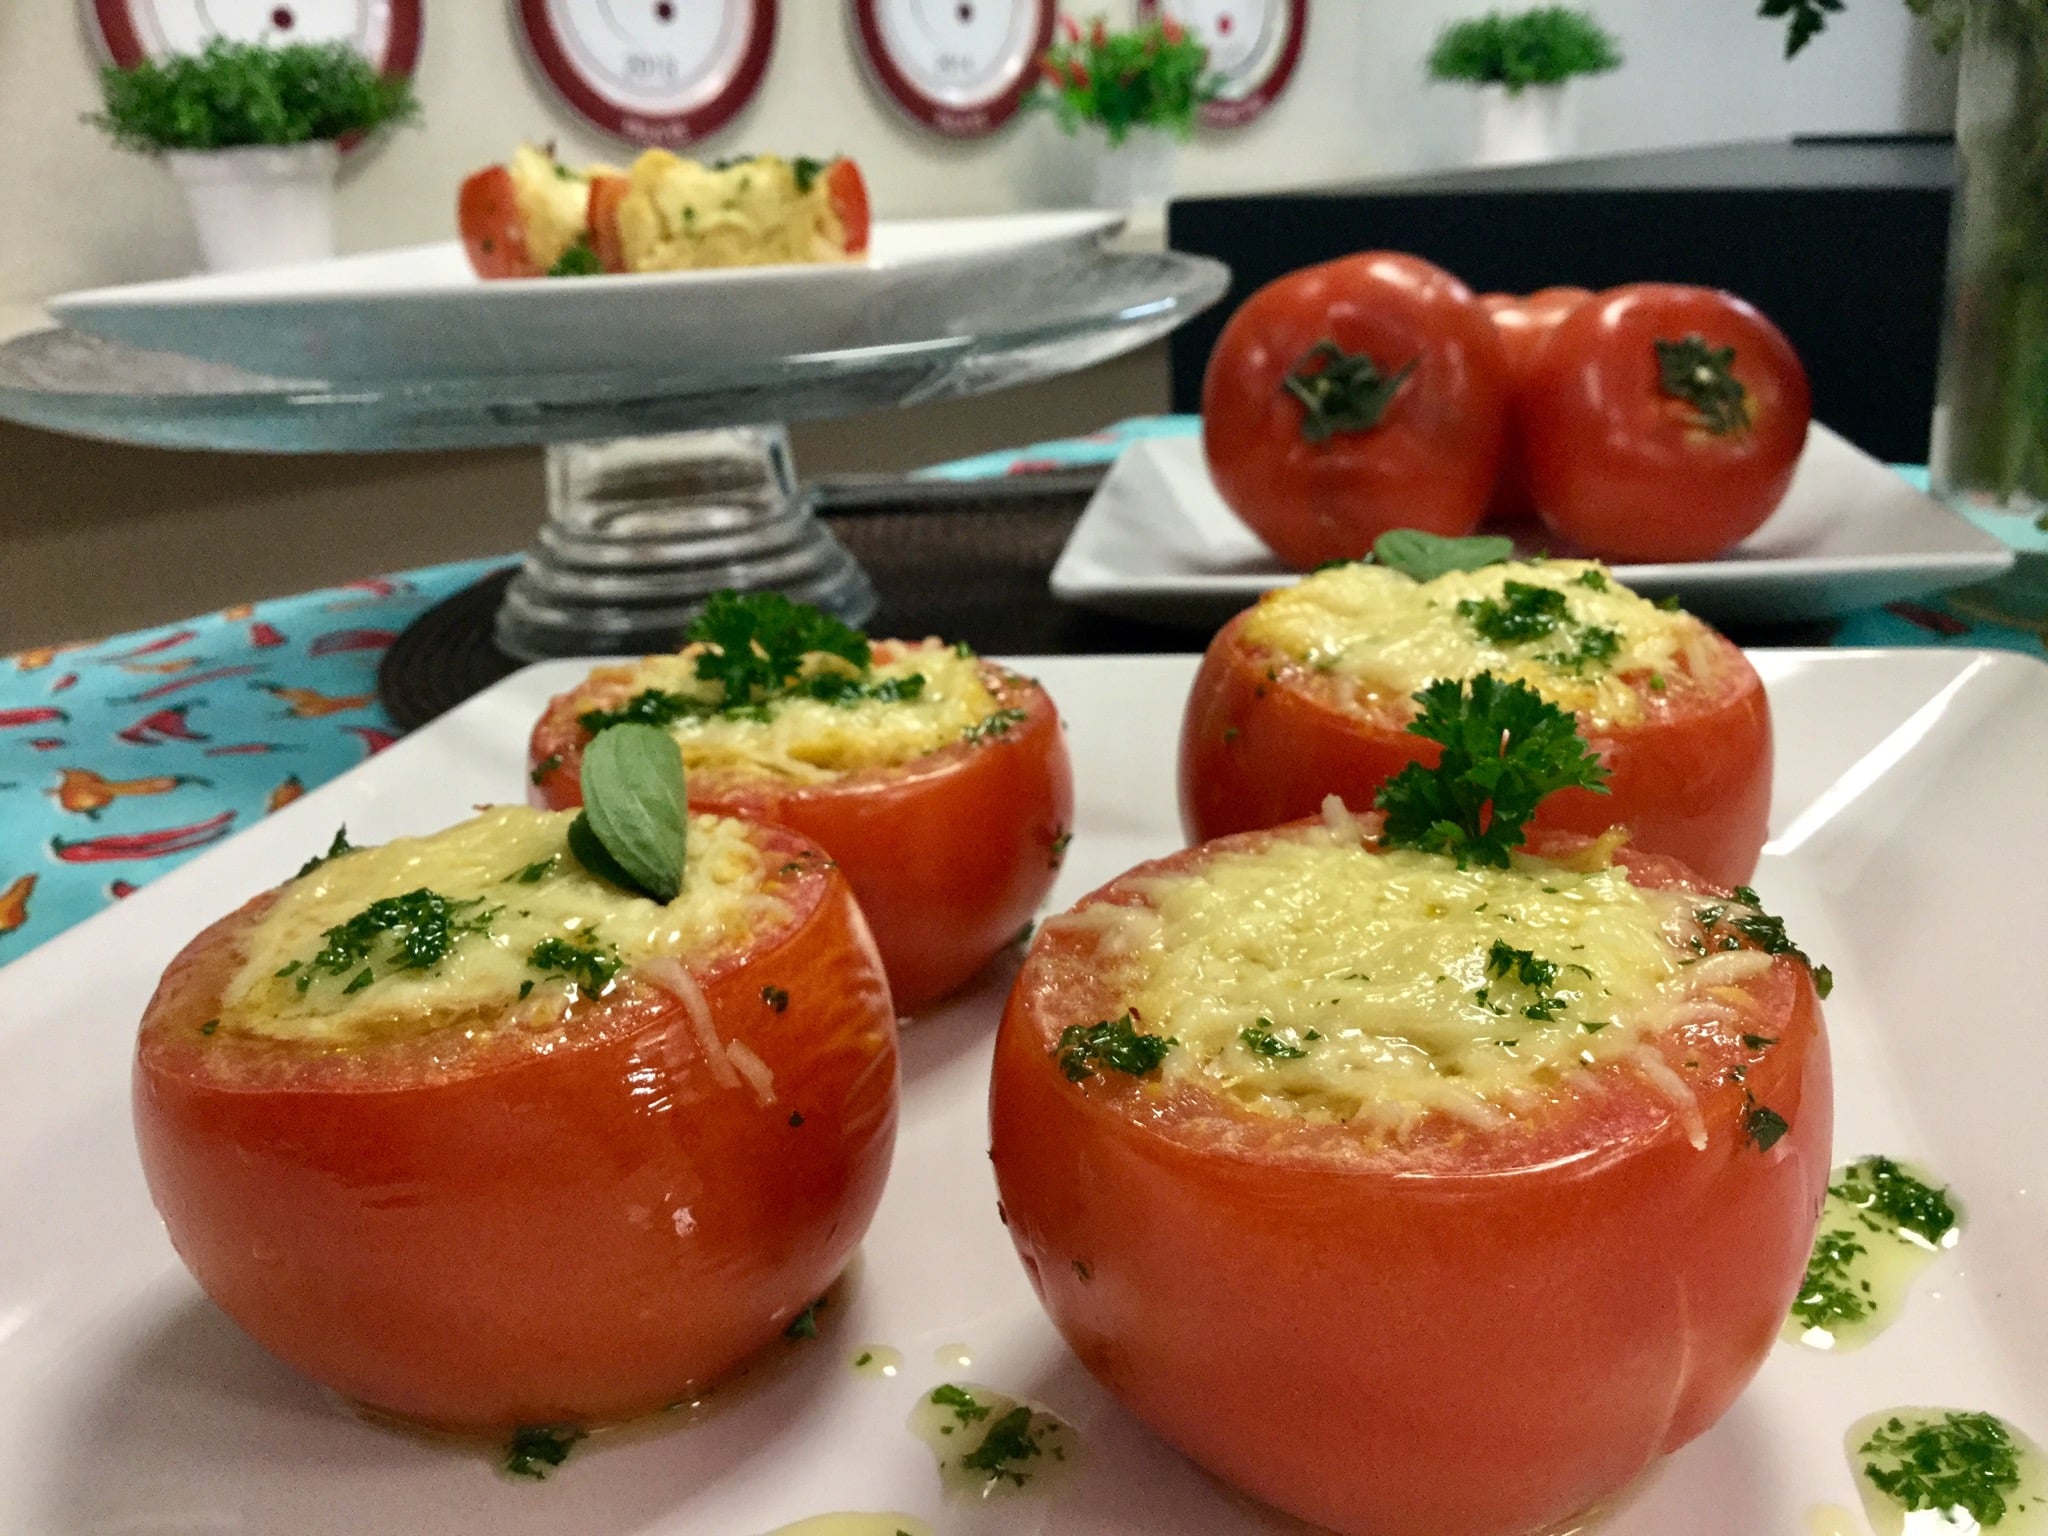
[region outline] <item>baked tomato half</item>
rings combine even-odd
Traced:
[[[1454,536],[1470,532],[1486,509],[1500,462],[1506,402],[1505,364],[1494,324],[1469,290],[1450,273],[1416,257],[1371,251],[1297,271],[1258,289],[1230,318],[1219,337],[1205,372],[1201,413],[1206,460],[1221,497],[1287,564],[1298,569],[1364,555],[1379,534],[1398,527]]]
[[[1827,1179],[1832,1115],[1829,1055],[1813,980],[1800,957],[1759,952],[1731,926],[1755,911],[1669,861],[1556,838],[1503,869],[1459,869],[1445,856],[1375,849],[1374,823],[1344,817],[1222,840],[1137,868],[1042,926],[999,1025],[992,1077],[992,1154],[1008,1231],[1049,1315],[1084,1365],[1133,1414],[1211,1474],[1293,1515],[1348,1536],[1500,1536],[1550,1528],[1603,1500],[1721,1416],[1769,1352],[1800,1283]]]
[[[1526,295],[1495,293],[1481,295],[1479,301],[1494,321],[1504,354],[1509,393],[1507,422],[1500,470],[1486,516],[1489,521],[1514,522],[1533,517],[1535,506],[1527,485],[1522,449],[1519,399],[1537,351],[1560,322],[1594,295],[1588,289],[1557,285]]]
[[[459,231],[473,270],[484,279],[535,277],[543,274],[529,253],[525,220],[518,203],[511,172],[503,165],[490,166],[467,177],[459,188],[457,215]]]
[[[1038,683],[941,642],[874,642],[844,630],[841,653],[791,650],[772,682],[734,685],[719,682],[720,642],[703,641],[676,655],[599,668],[581,686],[552,700],[530,737],[531,772],[539,800],[555,808],[578,804],[580,760],[595,731],[621,719],[647,719],[670,729],[682,748],[691,807],[779,823],[817,841],[840,864],[873,930],[899,1011],[913,1013],[956,990],[1011,941],[1034,914],[1055,879],[1072,823],[1073,778],[1055,705]],[[744,629],[723,631],[727,651],[738,651]],[[712,672],[699,670],[708,651]]]
[[[1519,396],[1528,481],[1540,515],[1557,537],[1606,560],[1641,562],[1708,560],[1758,529],[1782,501],[1801,454],[1811,418],[1811,394],[1803,366],[1785,336],[1755,308],[1729,293],[1680,285],[1640,284],[1604,292],[1562,320],[1537,352]]]
[[[864,178],[853,160],[842,157],[833,160],[824,174],[827,198],[841,226],[844,252],[849,256],[863,254],[868,249],[871,225],[870,205]]]
[[[878,959],[844,878],[809,841],[787,830],[693,816],[683,893],[665,906],[590,875],[570,852],[569,815],[504,809],[436,835],[341,854],[207,928],[170,965],[141,1024],[134,1078],[135,1120],[144,1173],[175,1248],[213,1301],[280,1359],[353,1400],[412,1422],[467,1431],[610,1421],[654,1410],[726,1376],[823,1292],[857,1246],[882,1192],[893,1144],[897,1086],[894,1016]]]
[[[591,248],[602,270],[612,274],[623,274],[629,270],[619,226],[619,207],[632,188],[628,176],[610,172],[592,174],[590,179],[586,217]]]
[[[1577,716],[1578,728],[1607,771],[1607,793],[1565,788],[1542,802],[1534,826],[1595,836],[1610,826],[1626,826],[1637,848],[1678,858],[1709,879],[1731,884],[1750,878],[1768,832],[1773,734],[1762,679],[1737,647],[1692,615],[1657,607],[1632,593],[1596,563],[1555,560],[1498,565],[1421,582],[1370,564],[1336,567],[1269,595],[1222,627],[1204,655],[1184,715],[1179,754],[1180,815],[1191,842],[1312,816],[1331,793],[1361,812],[1371,807],[1380,788],[1410,762],[1436,763],[1439,746],[1412,733],[1415,694],[1435,678],[1495,673],[1520,679]]]

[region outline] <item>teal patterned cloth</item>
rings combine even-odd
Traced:
[[[377,663],[398,632],[428,608],[505,563],[502,557],[444,565],[227,610],[164,627],[0,659],[0,965],[390,744],[397,733],[375,696]],[[2042,654],[2048,619],[2048,538],[2025,519],[1984,516],[1980,523],[2024,551],[2016,579],[1942,600],[1901,604],[1852,616],[1840,626],[1836,644],[1996,646]],[[1090,435],[941,465],[925,472],[937,478],[976,479],[1109,462],[1132,440],[1194,434],[1196,417],[1137,418]]]

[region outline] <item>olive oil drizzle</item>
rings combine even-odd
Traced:
[[[1881,1156],[1870,1156],[1837,1169],[1830,1182],[1807,1271],[1783,1331],[1787,1339],[1821,1350],[1846,1351],[1868,1343],[1896,1319],[1918,1274],[1961,1239],[1962,1221],[1951,1193],[1909,1165]]]

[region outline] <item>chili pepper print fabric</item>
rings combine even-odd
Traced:
[[[398,631],[427,608],[504,563],[496,559],[455,564],[227,610],[165,627],[101,641],[27,651],[0,660],[0,966],[360,762],[397,738],[376,697],[376,668]]]

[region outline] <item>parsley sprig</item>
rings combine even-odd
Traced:
[[[763,703],[787,693],[803,674],[806,657],[815,654],[836,656],[864,674],[871,665],[872,653],[866,635],[821,610],[773,592],[745,594],[725,591],[714,594],[687,633],[688,640],[704,645],[695,665],[699,679],[719,684],[726,708]]]
[[[1382,844],[1449,855],[1463,868],[1473,864],[1504,868],[1541,800],[1561,788],[1578,787],[1605,793],[1606,772],[1578,734],[1574,718],[1524,683],[1481,673],[1467,681],[1440,678],[1414,696],[1421,709],[1408,730],[1443,747],[1437,767],[1411,764],[1381,788],[1374,804],[1386,814]]]

